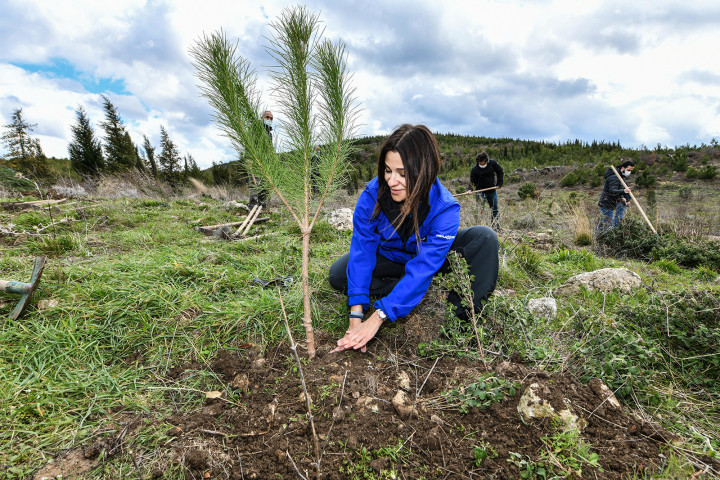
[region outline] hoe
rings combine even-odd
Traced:
[[[4,280],[0,280],[0,291],[19,294],[21,295],[21,299],[9,317],[15,321],[22,313],[29,302],[39,283],[46,261],[46,256],[36,258],[33,272],[30,280],[28,283]]]

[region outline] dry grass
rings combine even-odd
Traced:
[[[592,233],[590,217],[589,217],[587,205],[568,202],[566,208],[570,213],[570,227],[573,235],[574,241],[576,245],[588,245],[592,243]]]

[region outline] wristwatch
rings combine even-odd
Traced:
[[[375,310],[381,320],[385,321],[388,318],[387,315],[382,309],[378,308]]]

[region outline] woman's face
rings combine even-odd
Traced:
[[[406,188],[405,171],[401,156],[398,152],[390,151],[385,155],[385,171],[384,178],[390,189],[392,199],[397,202],[401,202],[405,200],[407,196]]]

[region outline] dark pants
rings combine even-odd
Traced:
[[[495,289],[499,268],[499,245],[497,235],[493,230],[485,226],[476,226],[458,231],[451,249],[463,256],[468,264],[470,275],[475,276],[471,286],[473,292],[474,304],[476,312],[480,311],[482,304]],[[370,286],[370,294],[376,296],[385,296],[389,294],[405,274],[405,264],[394,262],[377,253],[377,262],[373,274]],[[349,259],[349,252],[334,262],[329,271],[329,282],[335,289],[346,292],[348,285],[346,272]],[[451,292],[448,299],[461,317],[467,315],[464,311],[459,297],[455,292]],[[450,270],[447,260],[445,264],[440,270],[440,274]]]
[[[491,225],[493,229],[497,231],[499,228],[499,223],[498,219],[499,213],[497,190],[490,190],[492,191],[483,192],[476,194],[476,203],[481,205],[487,202],[491,210]]]
[[[249,202],[248,204],[249,208],[259,205],[266,209],[268,205],[269,194],[252,174],[248,177],[249,197]]]

